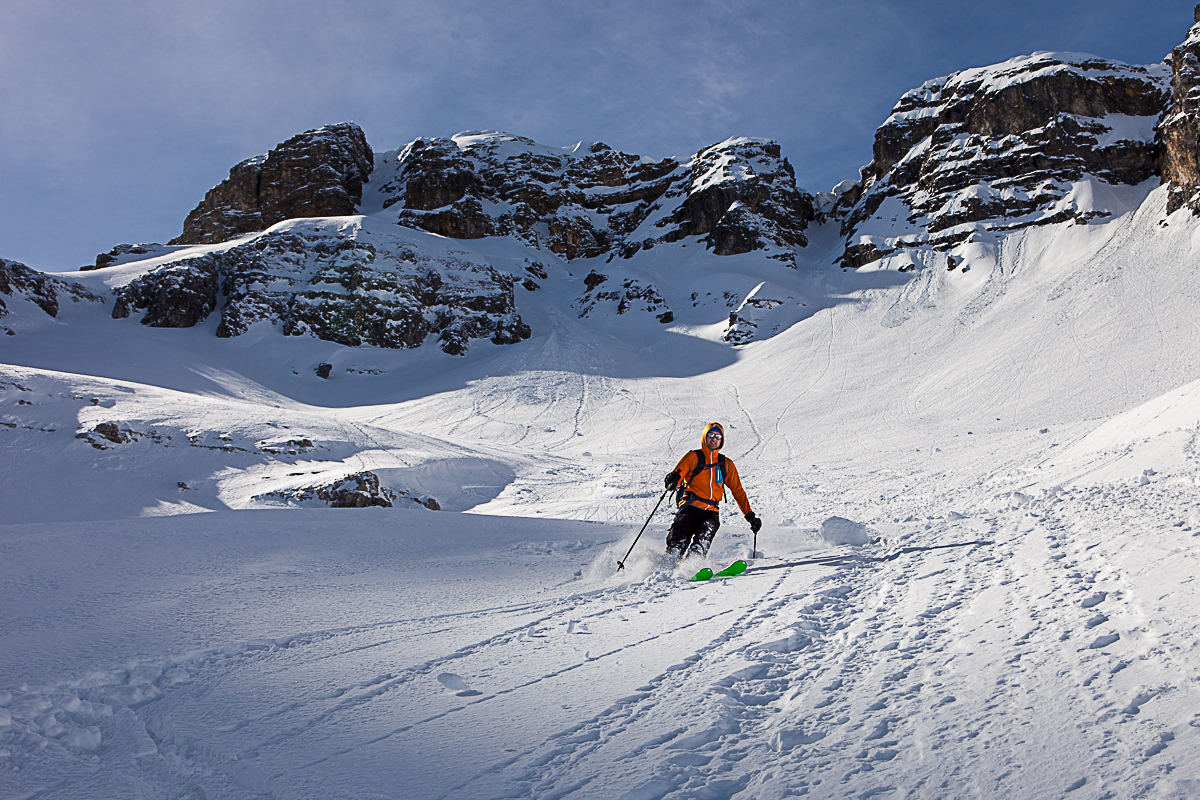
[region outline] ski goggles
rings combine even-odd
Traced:
[[[714,431],[710,431],[706,434],[706,438],[708,438],[723,441],[723,435],[721,432],[713,430]]]

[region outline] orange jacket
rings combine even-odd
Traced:
[[[701,470],[686,486],[686,491],[695,496],[688,504],[707,510],[717,510],[719,502],[723,499],[725,487],[731,491],[743,515],[751,513],[751,508],[732,459],[725,458],[725,474],[721,475],[718,452],[708,448],[706,438],[709,431],[716,428],[724,435],[723,427],[717,422],[707,424],[702,434],[702,441],[700,451],[703,455],[703,462],[698,457],[696,451],[688,451],[674,468],[679,473],[681,485],[686,482],[699,465],[713,465]]]

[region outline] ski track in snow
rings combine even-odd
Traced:
[[[979,796],[1049,796],[1090,787],[1079,796],[1135,796],[1171,770],[1171,763],[1154,763],[1174,742],[1180,721],[1194,728],[1200,717],[1177,717],[1173,724],[1141,716],[1150,700],[1174,693],[1186,693],[1185,708],[1195,708],[1195,669],[1157,648],[1158,633],[1135,604],[1111,602],[1122,591],[1095,592],[1097,585],[1128,585],[1104,558],[1103,541],[1084,545],[1068,535],[1073,508],[1097,496],[1061,502],[1033,511],[1004,513],[993,531],[1016,536],[991,548],[975,548],[968,554],[912,554],[908,564],[859,563],[789,592],[790,570],[720,636],[600,715],[562,732],[541,747],[484,771],[476,780],[503,775],[514,785],[506,797],[610,797],[612,774],[620,774],[632,797],[756,796],[871,796],[895,791],[907,796],[961,796],[964,779]],[[1058,748],[1054,768],[1024,769],[1045,744],[1047,713]],[[1121,676],[1134,658],[1142,662],[1137,674],[1160,676],[1153,686],[1130,686]],[[1065,669],[1054,653],[1059,645],[1082,653],[1080,671]],[[935,755],[965,743],[966,758],[952,770]],[[976,758],[992,766],[985,781],[970,766]],[[1186,759],[1195,754],[1197,739],[1189,737]],[[1091,610],[1109,601],[1108,618]],[[467,782],[440,796],[460,796]]]

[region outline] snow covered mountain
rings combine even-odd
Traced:
[[[688,158],[653,160],[590,143],[557,149],[504,133],[471,132],[377,152],[351,123],[306,132],[239,166],[204,198],[172,244],[118,245],[83,272],[45,274],[0,260],[0,797],[796,797],[1192,797],[1200,790],[1195,563],[1200,556],[1200,356],[1195,68],[1200,23],[1163,66],[1134,67],[1079,54],[1039,53],[933,80],[903,97],[877,133],[873,163],[829,192],[802,191],[778,146],[765,139],[728,139]],[[751,560],[750,571],[731,580],[697,585],[657,561],[668,515],[660,510],[619,575],[614,570],[659,497],[662,476],[717,418],[764,528],[755,541],[734,511],[726,512],[710,561]]]
[[[843,226],[850,235],[843,265],[859,267],[888,254],[928,242],[941,252],[978,238],[982,232],[1067,221],[1084,222],[1113,213],[1105,189],[1143,184],[1158,173],[1154,132],[1167,99],[1165,66],[1132,67],[1082,54],[1038,53],[993,66],[974,69],[929,82],[905,95],[876,134],[873,162],[863,170],[865,194]],[[882,228],[892,235],[870,235]]]
[[[467,133],[448,140],[418,140],[399,150],[374,155],[357,125],[341,124],[297,135],[269,153],[238,164],[188,217],[182,234],[169,245],[119,245],[84,271],[103,270],[112,293],[114,319],[139,314],[142,324],[154,327],[193,327],[219,309],[218,337],[239,336],[259,321],[275,325],[283,335],[307,335],[344,344],[415,348],[432,336],[446,353],[462,354],[474,338],[510,345],[531,335],[514,298],[515,285],[531,293],[573,261],[594,262],[567,305],[582,316],[604,309],[647,312],[666,325],[677,315],[662,293],[663,279],[677,283],[675,307],[716,305],[721,320],[736,306],[769,307],[781,301],[749,296],[745,288],[723,288],[715,302],[685,275],[655,277],[643,267],[660,259],[656,245],[666,259],[684,260],[687,244],[723,256],[752,253],[794,268],[796,248],[807,245],[803,230],[816,216],[811,196],[795,188],[793,171],[773,141],[734,138],[705,149],[685,164],[669,159],[659,162],[619,153],[600,143],[559,150],[502,133]],[[482,248],[467,243],[484,238],[503,240],[521,258],[497,258],[491,243]],[[740,343],[753,338],[753,333],[729,316],[727,338]],[[295,221],[321,211],[351,216]],[[596,270],[619,256],[614,276]],[[437,237],[413,235],[411,230],[433,232]],[[462,242],[448,248],[445,238]]]
[[[504,133],[468,132],[446,139],[424,137],[393,151],[375,153],[357,125],[345,123],[299,134],[268,153],[238,164],[192,213],[172,245],[119,245],[87,270],[142,264],[111,285],[116,318],[137,312],[149,326],[190,327],[220,308],[219,336],[239,336],[257,322],[269,322],[286,335],[312,335],[331,342],[413,348],[430,339],[451,354],[463,354],[473,338],[513,344],[529,335],[514,285],[534,292],[551,272],[583,278],[567,305],[580,314],[636,312],[699,329],[720,326],[721,338],[735,345],[770,337],[804,317],[809,306],[793,275],[774,268],[772,262],[795,268],[798,260],[822,269],[828,259],[809,252],[809,228],[841,223],[841,267],[909,271],[917,266],[966,268],[996,246],[995,234],[1028,226],[1102,219],[1133,209],[1160,179],[1170,183],[1172,211],[1198,181],[1188,155],[1193,149],[1189,38],[1163,66],[1133,67],[1082,54],[1040,53],[934,80],[903,96],[876,136],[873,159],[860,178],[815,196],[796,187],[793,169],[773,141],[741,138],[715,144],[686,160],[655,160],[619,152],[599,142],[558,149]],[[738,262],[748,280],[720,279],[715,287],[701,277],[712,256],[755,256]],[[392,226],[430,232],[462,243],[453,254],[404,234]],[[497,238],[526,251],[515,264],[493,255]],[[184,246],[234,243],[223,249]],[[313,216],[330,222],[287,222]]]

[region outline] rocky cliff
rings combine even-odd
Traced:
[[[57,279],[15,261],[0,259],[0,319],[4,319],[12,313],[8,303],[25,301],[35,306],[52,318],[58,318],[62,299],[67,298],[76,303],[82,301],[104,303],[106,298],[77,283]],[[17,331],[0,324],[0,333],[13,336]],[[9,298],[9,302],[5,303],[5,297]]]
[[[373,153],[362,130],[352,123],[340,123],[305,132],[289,139],[266,154],[249,159],[233,166],[227,179],[207,193],[204,199],[185,219],[182,235],[171,241],[173,245],[224,242],[240,234],[262,230],[278,222],[291,218],[340,216],[354,214],[373,166]]]
[[[471,340],[483,338],[498,344],[516,343],[531,334],[514,304],[514,281],[477,256],[453,249],[431,252],[429,242],[419,243],[402,231],[368,233],[360,224],[331,220],[297,220],[224,250],[185,258],[153,268],[117,289],[112,316],[119,319],[141,312],[141,323],[153,327],[192,327],[220,308],[219,337],[243,335],[256,322],[274,325],[286,336],[308,335],[349,346],[368,345],[389,348],[414,348],[432,336],[443,351],[455,355],[465,352]]]
[[[862,170],[863,195],[842,226],[847,239],[842,265],[856,268],[900,247],[924,241],[945,249],[970,237],[973,230],[1009,230],[1025,226],[1067,221],[1083,222],[1099,213],[1071,196],[1077,184],[1089,177],[1112,184],[1137,185],[1156,175],[1159,163],[1153,130],[1169,98],[1168,75],[1164,66],[1130,66],[1081,54],[1035,53],[992,66],[967,70],[929,82],[903,96],[876,134],[872,162]],[[885,241],[872,231],[899,221],[904,216],[908,233],[902,241]]]
[[[425,137],[382,157],[377,176],[383,209],[395,209],[397,222],[460,240],[508,235],[571,260],[616,253],[626,258],[641,250],[695,236],[721,256],[774,247],[784,251],[806,244],[803,229],[816,216],[811,195],[796,188],[793,170],[775,142],[758,139],[732,139],[702,150],[686,163],[667,158],[659,161],[620,152],[602,143],[583,143],[567,148],[546,147],[524,138],[496,132],[468,132],[446,139]]]
[[[1196,24],[1191,28],[1185,41],[1173,50],[1166,60],[1171,72],[1170,82],[1172,96],[1170,105],[1159,126],[1161,149],[1160,163],[1163,182],[1171,184],[1167,205],[1168,214],[1186,204],[1195,214],[1200,214],[1200,199],[1197,192],[1200,187],[1200,4],[1193,13]]]
[[[684,180],[678,181],[665,195],[665,199],[678,201],[674,209],[653,224],[668,230],[660,236],[631,241],[625,248],[640,246],[644,249],[657,243],[677,241],[690,236],[701,236],[717,255],[734,255],[772,247],[785,252],[808,244],[803,232],[816,215],[813,196],[796,188],[794,171],[775,141],[736,137],[704,149],[693,157]]]

